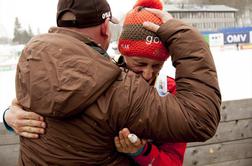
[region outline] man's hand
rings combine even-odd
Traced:
[[[13,128],[13,130],[19,135],[28,138],[38,138],[39,136],[39,134],[43,134],[45,132],[44,129],[46,126],[43,117],[35,113],[31,112],[24,111],[18,103],[16,99],[15,98],[12,102],[12,105],[11,105],[9,110],[5,113],[5,117],[4,118],[6,122],[9,126]]]
[[[167,22],[169,20],[173,19],[172,15],[167,12],[156,9],[146,8],[144,9],[150,12],[159,18],[160,18],[163,23]],[[158,30],[160,26],[151,22],[144,22],[143,24],[144,28],[145,28],[151,31],[156,33]]]
[[[128,137],[128,136],[130,133],[130,131],[126,128],[122,129],[119,133],[119,137],[115,137],[114,141],[118,152],[125,153],[133,154],[137,152],[139,149],[144,147],[146,143],[146,141],[144,140],[140,140],[138,137],[137,140],[136,139],[135,143],[132,143]]]

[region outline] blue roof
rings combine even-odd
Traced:
[[[207,5],[189,4],[167,4],[163,6],[166,11],[173,12],[221,12],[236,12],[239,10],[225,5]]]
[[[226,28],[220,29],[216,31],[201,31],[201,34],[206,35],[212,34],[215,33],[226,33],[224,34],[233,33],[246,33],[252,31],[252,27],[233,27],[231,28]]]
[[[232,33],[247,32],[252,31],[252,27],[238,27],[236,28],[228,28],[220,29],[217,31],[224,33]]]
[[[201,34],[206,35],[215,33],[219,33],[221,32],[213,31],[201,31]]]

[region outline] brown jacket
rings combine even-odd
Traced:
[[[210,138],[215,134],[220,118],[221,95],[219,90],[215,66],[208,46],[198,32],[193,28],[177,20],[170,20],[159,29],[158,34],[171,53],[173,64],[176,68],[176,80],[177,92],[175,96],[169,95],[161,98],[154,88],[149,86],[139,75],[122,70],[100,54],[107,55],[85,36],[64,28],[52,28],[49,33],[34,38],[28,43],[21,56],[18,65],[16,80],[18,101],[27,109],[38,113],[46,117],[47,127],[46,133],[38,139],[29,139],[21,138],[21,149],[19,165],[64,165],[68,166],[77,165],[130,165],[128,158],[116,151],[114,144],[114,138],[120,129],[127,127],[142,138],[150,138],[156,142],[191,141],[204,141]]]

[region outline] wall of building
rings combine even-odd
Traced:
[[[170,12],[174,17],[175,18],[180,19],[190,24],[195,27],[196,27],[201,31],[216,31],[219,29],[233,27],[237,26],[235,24],[236,20],[235,19],[235,12]]]
[[[245,26],[251,26],[252,24],[252,1],[250,0],[212,0],[164,0],[164,2],[168,4],[173,3],[183,3],[196,4],[200,4],[225,5],[235,8],[236,8],[240,11],[237,12],[236,25],[240,27]]]

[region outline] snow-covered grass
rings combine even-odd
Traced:
[[[222,97],[223,101],[232,100],[236,100],[248,98],[252,98],[252,51],[251,49],[249,50],[227,50],[223,51],[215,50],[212,51],[217,70],[218,74],[219,81],[220,87],[222,93]]]
[[[231,46],[224,48],[211,48],[211,50],[217,70],[218,77],[219,81],[219,85],[221,90],[222,96],[222,101],[235,100],[244,99],[248,98],[252,98],[252,49],[242,50],[238,51],[236,47]],[[161,72],[169,75],[174,77],[174,69],[171,63],[170,59],[168,59],[163,68]]]

